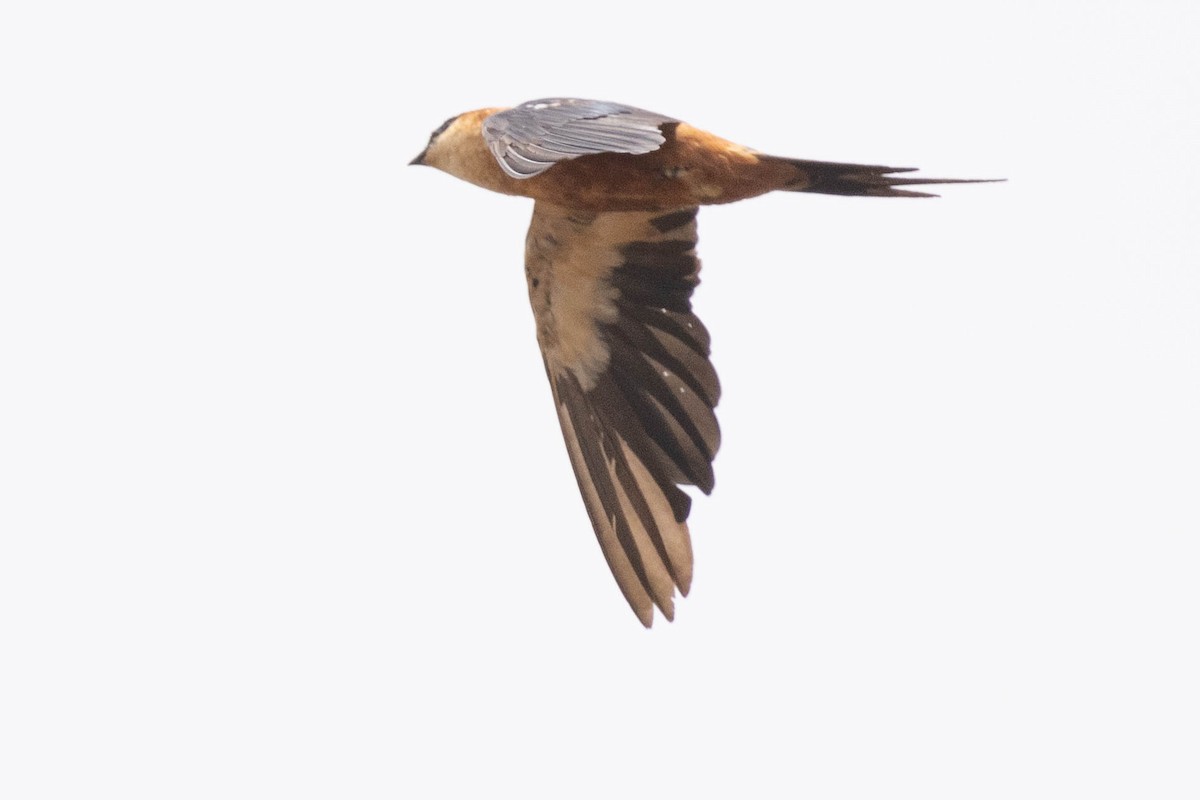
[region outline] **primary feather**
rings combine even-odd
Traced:
[[[678,122],[672,118],[626,105],[603,101],[563,98],[549,98],[530,102],[489,116],[483,123],[483,137],[505,173],[517,179],[528,178],[541,173],[560,161],[590,154],[608,153],[641,154],[654,151],[664,143],[665,139],[660,129],[663,124]]]

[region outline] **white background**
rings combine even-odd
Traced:
[[[787,4],[747,2],[663,10],[651,3],[239,3],[6,3],[0,22],[0,796],[7,798],[441,798],[445,797],[1194,798],[1200,795],[1200,240],[1200,6],[1193,2]],[[948,187],[937,201],[777,195],[701,213],[704,283],[696,297],[725,387],[717,490],[692,510],[697,579],[675,622],[644,631],[622,601],[595,543],[569,468],[534,340],[520,260],[530,206],[406,164],[448,115],[550,95],[601,97],[654,109],[769,153],[922,167],[930,175],[1009,178],[1008,184]]]

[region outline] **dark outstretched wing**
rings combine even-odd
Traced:
[[[617,103],[580,99],[552,98],[528,102],[514,108],[491,115],[483,122],[483,137],[504,171],[514,178],[529,178],[541,173],[559,161],[589,154],[606,153],[642,154],[655,151],[665,140],[659,128],[664,124],[678,122],[672,118]]]
[[[719,446],[719,430],[714,411],[721,389],[709,359],[709,334],[691,310],[690,296],[698,282],[695,207],[667,213],[634,212],[586,214],[538,203],[527,238],[526,269],[538,335],[568,451],[598,541],[623,594],[643,624],[650,626],[655,605],[671,620],[675,587],[685,596],[692,578],[692,551],[686,522],[691,498],[676,484],[695,485],[707,494],[713,487],[712,461]]]

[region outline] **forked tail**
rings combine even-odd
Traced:
[[[854,196],[903,197],[933,197],[938,195],[930,193],[896,188],[904,186],[938,184],[996,182],[1004,179],[950,179],[915,177],[899,177],[893,174],[914,172],[917,168],[898,168],[875,165],[865,165],[771,157],[765,157],[772,160],[784,162],[796,168],[799,173],[794,181],[780,188],[784,191],[807,192]]]

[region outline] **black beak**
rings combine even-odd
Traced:
[[[421,165],[425,164],[424,159],[427,150],[423,150],[419,155],[409,162],[409,165]]]

